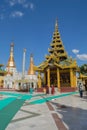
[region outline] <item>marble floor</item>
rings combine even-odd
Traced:
[[[60,93],[57,94],[52,96],[53,95],[44,95],[42,94],[37,96],[33,95],[32,97],[28,97],[28,95],[26,94],[22,96],[23,95],[17,94],[17,95],[14,100],[7,105],[7,107],[6,107],[1,110],[0,116],[2,116],[1,120],[0,121],[0,130],[40,130],[86,130],[87,128],[87,96],[84,92],[84,94],[83,98],[80,98],[79,93],[63,95]],[[7,115],[7,119],[5,123],[7,123],[8,124],[4,127],[1,127],[5,125],[6,124],[2,125],[5,120],[3,117],[6,117]],[[25,100],[25,98],[28,98],[28,100]],[[33,103],[33,104],[31,103],[32,101]],[[49,101],[47,100],[50,99]],[[59,98],[58,96],[59,94]],[[54,98],[55,97],[57,98]]]

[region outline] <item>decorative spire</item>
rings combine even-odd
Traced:
[[[8,68],[16,68],[14,60],[14,43],[11,43],[10,48],[10,55],[7,65]]]
[[[35,75],[34,66],[33,58],[33,54],[31,54],[30,59],[30,66],[28,71],[28,75]]]
[[[55,28],[55,32],[58,32],[58,19],[56,19]]]
[[[59,62],[64,60],[67,59],[67,54],[65,50],[64,46],[60,37],[60,34],[58,30],[58,23],[56,18],[55,29],[53,35],[52,41],[50,45],[50,48],[48,50],[50,54],[51,55],[47,55],[46,58],[49,62],[50,58],[51,60],[53,56],[53,60],[54,60],[59,63]]]

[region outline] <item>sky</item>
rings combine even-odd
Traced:
[[[77,60],[77,63],[79,67],[83,64],[87,64],[87,0],[0,0],[0,64],[4,64],[4,67],[6,67],[9,58],[10,50],[10,45],[13,41],[14,43],[14,57],[16,66],[18,71],[22,71],[22,67],[23,49],[26,48],[26,70],[28,70],[30,61],[30,55],[32,52],[34,59],[34,65],[38,65],[45,60],[45,55],[49,54],[48,53],[48,48],[50,48],[50,43],[52,42],[52,38],[54,30],[55,24],[56,19],[58,19],[58,29],[63,43],[66,51],[69,54],[67,55],[72,57],[72,58]]]

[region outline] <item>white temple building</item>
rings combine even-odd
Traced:
[[[27,73],[25,70],[25,66],[26,54],[26,49],[24,49],[23,54],[23,59],[22,72],[20,73],[18,72],[15,64],[14,57],[14,44],[13,42],[10,46],[10,55],[6,68],[7,74],[4,79],[4,88],[6,88],[18,90],[29,90],[29,88],[34,87],[32,88],[37,88],[37,84],[38,80],[36,73],[35,75],[34,66],[33,55],[30,56],[30,65]]]

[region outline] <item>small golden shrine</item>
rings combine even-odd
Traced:
[[[38,73],[38,86],[40,89],[43,85],[43,84],[48,86],[49,88],[52,84],[53,85],[56,87],[58,87],[58,91],[62,91],[60,92],[67,91],[75,91],[76,87],[77,87],[77,83],[76,72],[78,67],[75,59],[73,59],[70,57],[68,57],[67,52],[65,50],[64,46],[60,37],[60,34],[58,30],[58,24],[56,19],[54,34],[53,32],[53,34],[52,43],[51,41],[50,48],[48,50],[49,54],[44,57],[47,59],[38,66],[34,66],[34,68]],[[42,76],[43,73],[43,78]]]

